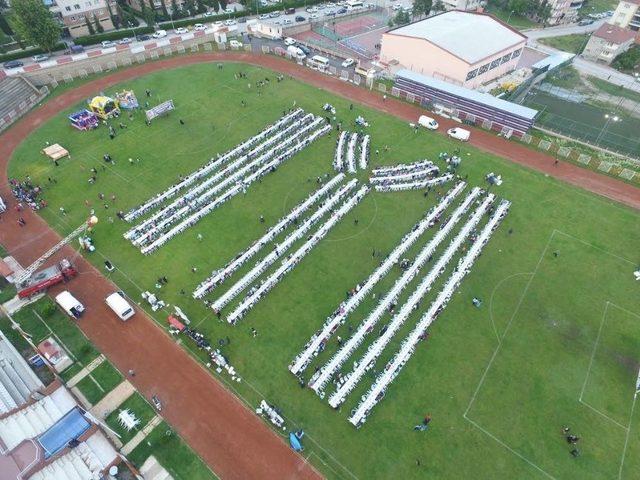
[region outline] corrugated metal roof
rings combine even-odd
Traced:
[[[459,96],[491,107],[506,112],[519,116],[523,118],[533,120],[539,111],[510,102],[496,98],[489,94],[479,92],[416,73],[407,69],[403,69],[396,72],[396,76],[409,80]]]
[[[455,11],[449,11],[390,31],[388,34],[422,38],[464,60],[470,64],[474,64],[486,58],[525,41],[526,37],[489,15],[469,12]]]

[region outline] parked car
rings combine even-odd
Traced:
[[[35,62],[42,62],[47,60],[50,58],[49,55],[43,54],[39,54],[34,56],[33,55],[32,60]]]
[[[122,45],[132,43],[133,41],[133,39],[128,37],[123,37],[125,38],[120,39],[117,43]]]
[[[117,45],[112,41],[102,41],[101,43],[101,47],[104,48],[109,48],[114,47]]]
[[[11,60],[4,63],[3,66],[6,69],[10,69],[22,67],[24,65],[22,61],[18,60]]]
[[[352,58],[347,58],[341,64],[343,68],[347,68],[350,67],[355,64],[355,60]]]
[[[243,46],[242,42],[235,40],[230,40],[229,43],[232,48],[242,48]]]
[[[84,47],[81,45],[72,45],[67,49],[65,50],[65,54],[74,54],[81,53],[85,51]]]
[[[157,31],[153,33],[152,37],[157,39],[166,37],[167,35],[167,34],[166,30],[157,30]]]
[[[151,35],[148,34],[138,35],[138,41],[143,41],[150,40],[152,38]]]
[[[299,16],[301,15],[295,17],[295,19],[296,22],[302,22],[306,21],[306,18],[303,16]]]
[[[285,25],[288,25],[293,23],[294,22],[290,19],[285,19],[281,22]]]
[[[296,41],[296,40],[290,37],[288,37],[284,39],[284,43],[286,46],[295,45]]]
[[[316,13],[314,13],[310,15],[309,18],[311,19],[315,19],[319,18],[319,15]]]
[[[204,31],[206,28],[204,24],[198,23],[194,25],[194,30],[197,31]]]
[[[288,8],[287,7],[284,11],[285,14],[294,14],[296,11],[296,9],[292,7]]]
[[[215,16],[216,14],[213,12],[208,11],[203,14],[203,17],[207,18]]]
[[[215,20],[214,25],[218,25],[219,26],[224,24],[224,22],[219,20],[217,21],[216,22]]]
[[[175,33],[178,34],[184,34],[188,33],[188,29],[184,27],[180,27],[176,29],[175,28]]]
[[[271,12],[269,15],[270,18],[276,18],[280,16],[281,14],[281,12],[279,11],[273,11],[275,12]]]
[[[347,9],[343,7],[337,10],[337,14],[343,14],[347,13]]]
[[[226,26],[232,26],[237,24],[237,21],[232,19],[229,19],[224,22]]]
[[[235,9],[230,7],[226,7],[224,11],[224,12],[229,14],[230,13],[235,13]]]
[[[315,7],[308,7],[307,9],[306,7],[306,12],[309,13],[317,13],[318,11],[319,10]]]
[[[260,15],[259,15],[258,19],[263,20],[269,19],[270,18],[268,14],[262,14]]]
[[[336,11],[332,10],[328,10],[324,12],[326,16],[334,16],[336,15]]]
[[[578,22],[578,26],[586,26],[590,25],[594,23],[594,20],[592,19],[584,19]]]
[[[392,8],[394,11],[398,11],[398,10],[402,9],[402,5],[398,4],[394,4]]]
[[[309,48],[303,45],[298,45],[298,47],[306,56],[310,55],[311,51]]]

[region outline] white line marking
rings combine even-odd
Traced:
[[[632,420],[636,402],[637,396],[634,395],[634,399],[632,404],[631,411],[629,419],[629,428],[627,429],[627,433],[625,439],[619,470],[618,479],[621,479],[622,477],[623,468],[626,455],[627,448],[630,435],[631,427]]]
[[[611,302],[607,301],[603,312],[597,337],[593,347],[592,353],[587,371],[579,397],[579,401],[581,402],[587,385],[590,373],[595,357],[597,349],[601,336],[606,318],[606,316],[610,303]]]

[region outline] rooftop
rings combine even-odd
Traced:
[[[526,107],[504,100],[499,99],[487,93],[483,93],[439,80],[434,78],[419,74],[409,70],[404,69],[397,72],[396,76],[433,88],[437,89],[462,98],[469,100],[530,120],[534,119],[539,111]]]
[[[476,63],[488,57],[526,41],[526,37],[499,20],[489,15],[480,13],[458,11],[454,10],[447,12],[391,30],[389,34],[419,38],[426,40],[471,64]]]
[[[593,33],[594,36],[615,44],[621,44],[626,42],[635,38],[636,32],[631,31],[612,24],[604,23]]]

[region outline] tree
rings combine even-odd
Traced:
[[[176,0],[171,0],[171,18],[176,19],[181,17],[181,13],[180,9],[177,4]]]
[[[121,20],[121,18],[115,15],[113,11],[109,2],[108,0],[106,3],[110,18],[114,26],[117,30],[120,26]]]
[[[216,13],[220,11],[220,5],[218,0],[212,0],[212,1],[211,5],[214,10]]]
[[[148,26],[153,27],[155,24],[155,13],[154,11],[149,9],[143,2],[142,4],[142,16],[144,19]]]
[[[161,0],[161,5],[162,13],[165,18],[169,18],[169,14],[167,9],[166,2],[165,0]]]
[[[207,10],[207,8],[204,3],[203,0],[196,0],[196,9],[198,14],[202,14],[206,12]]]
[[[436,0],[431,10],[435,12],[441,12],[445,10],[445,7],[442,1],[440,0]]]
[[[61,27],[41,0],[13,0],[12,3],[13,14],[10,21],[13,29],[22,39],[28,43],[38,46],[49,53],[59,41],[61,32]]]
[[[413,0],[413,15],[416,17],[422,16],[420,15],[428,16],[432,8],[433,4],[432,0]]]
[[[392,22],[396,25],[403,25],[409,23],[411,19],[410,18],[409,13],[403,10],[399,10],[395,16]]]
[[[0,30],[9,36],[13,35],[14,33],[11,29],[2,11],[0,11]]]
[[[92,24],[89,20],[89,18],[85,15],[84,17],[86,26],[88,30],[89,35],[93,35],[95,34],[95,30]]]
[[[196,12],[196,8],[194,0],[186,0],[184,4],[184,9],[187,12],[185,16],[193,16]]]
[[[93,20],[95,27],[96,33],[103,33],[104,31],[104,29],[99,20],[95,14],[93,14]]]

